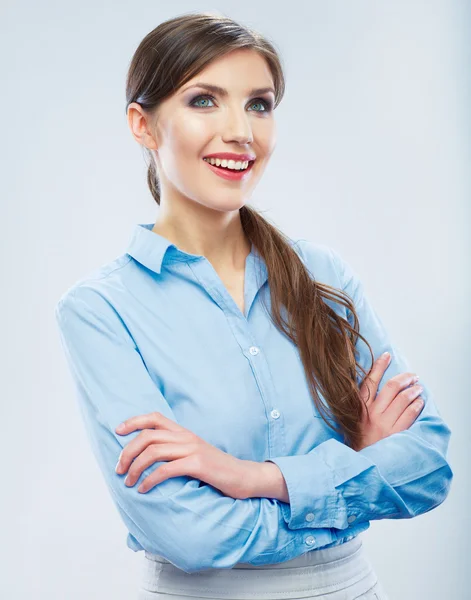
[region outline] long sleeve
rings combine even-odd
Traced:
[[[278,500],[266,498],[232,499],[215,488],[191,477],[184,476],[167,479],[145,493],[139,493],[136,485],[128,488],[124,483],[124,476],[116,474],[115,469],[121,451],[140,431],[122,437],[114,431],[117,425],[130,417],[157,411],[176,422],[175,414],[149,373],[131,334],[120,316],[106,297],[91,285],[83,285],[74,288],[61,298],[54,309],[65,354],[78,394],[79,405],[91,446],[112,498],[128,530],[146,551],[163,556],[187,573],[212,568],[229,568],[240,562],[258,565],[286,561],[315,548],[331,544],[336,538],[330,529],[308,530],[294,532],[286,525]],[[140,482],[163,463],[157,461],[142,473]]]
[[[442,503],[449,493],[453,472],[447,460],[447,453],[451,431],[438,412],[431,393],[426,384],[420,379],[423,390],[424,407],[414,423],[406,430],[389,436],[357,452],[334,438],[321,443],[305,455],[271,457],[269,461],[278,465],[285,479],[289,496],[289,503],[281,503],[282,509],[287,525],[294,530],[304,527],[330,527],[342,530],[354,523],[389,518],[411,518],[429,511]],[[329,248],[342,288],[352,299],[359,318],[360,332],[370,343],[375,360],[385,351],[389,351],[393,357],[378,387],[378,393],[387,381],[397,374],[412,370],[403,354],[390,338],[383,323],[371,304],[356,273],[335,251]],[[364,342],[360,340],[356,343],[359,354],[358,361],[367,371],[371,364],[371,356]],[[349,323],[353,325],[352,314],[348,312]],[[311,245],[304,249],[309,253]]]

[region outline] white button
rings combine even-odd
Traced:
[[[249,352],[253,355],[257,355],[259,352],[259,348],[255,346],[251,346],[253,347],[250,347]]]
[[[312,536],[308,536],[305,541],[307,545],[313,545],[315,542],[315,538]]]
[[[314,514],[312,513],[307,513],[306,517],[305,517],[307,521],[309,521],[310,522],[314,520]]]
[[[350,515],[347,520],[350,524],[351,523],[356,520],[356,516],[354,515]]]
[[[280,416],[279,410],[275,409],[273,410],[272,410],[270,414],[274,419],[278,419]]]

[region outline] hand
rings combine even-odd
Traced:
[[[134,485],[144,470],[155,462],[170,461],[155,470],[143,480],[138,489],[139,492],[147,492],[159,483],[169,478],[181,476],[190,476],[208,483],[226,495],[236,499],[244,499],[248,497],[248,487],[256,475],[258,463],[239,459],[213,446],[189,430],[158,412],[154,412],[144,415],[136,416],[126,420],[123,429],[116,428],[116,433],[126,435],[138,429],[142,429],[141,433],[128,443],[121,453],[116,469],[117,474],[124,474],[129,470],[125,483],[130,486]]]
[[[369,416],[364,408],[362,423],[362,430],[363,434],[361,446],[354,449],[357,451],[395,433],[408,429],[416,419],[424,406],[423,400],[420,394],[423,390],[421,386],[416,384],[415,374],[411,373],[398,374],[386,382],[378,395],[377,391],[379,384],[390,361],[390,357],[381,357],[374,362],[370,377],[365,379],[359,391],[368,408]]]

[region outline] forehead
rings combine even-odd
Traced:
[[[214,60],[195,76],[179,89],[177,93],[184,93],[184,91],[198,82],[202,82],[219,86],[224,88],[230,93],[238,93],[242,94],[247,93],[254,88],[273,87],[273,78],[267,62],[264,57],[256,51],[248,49],[241,49],[232,51]]]

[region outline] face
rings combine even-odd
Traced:
[[[275,146],[276,140],[275,122],[273,116],[274,90],[273,79],[265,59],[255,51],[245,49],[233,51],[216,60],[162,103],[150,121],[144,124],[143,113],[136,111],[127,112],[131,128],[137,140],[152,150],[155,157],[161,185],[161,195],[164,202],[179,196],[219,211],[232,211],[240,209],[251,196],[252,192],[262,175]],[[217,156],[224,153],[232,153],[238,156],[245,155],[252,159],[246,172],[230,170],[225,163],[213,166],[203,158],[213,155]],[[217,86],[222,90],[210,90],[201,84]],[[265,87],[272,90],[262,91]]]

